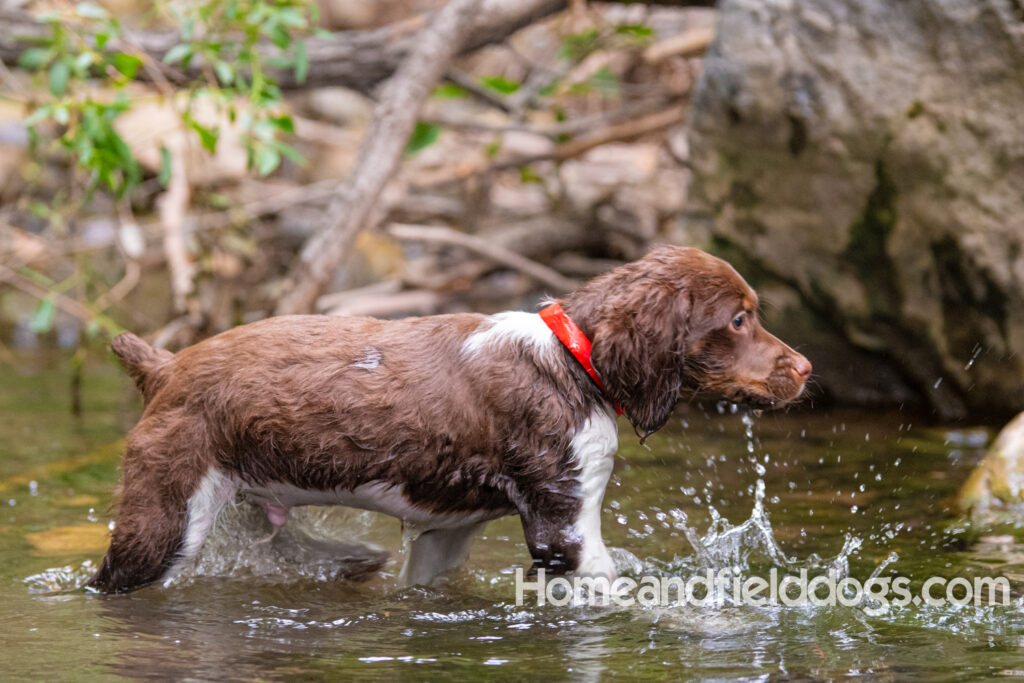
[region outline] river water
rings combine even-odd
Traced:
[[[438,588],[401,588],[397,581],[402,549],[401,525],[392,519],[358,511],[307,509],[284,536],[266,542],[244,506],[228,512],[196,567],[173,583],[121,596],[100,596],[77,588],[103,554],[121,439],[140,411],[132,389],[113,366],[91,367],[84,384],[82,416],[68,414],[68,372],[60,367],[41,370],[28,363],[16,369],[0,367],[0,639],[3,678],[101,679],[123,677],[226,679],[333,677],[554,679],[795,677],[963,678],[1024,676],[1024,530],[1011,525],[992,528],[968,524],[950,512],[953,496],[994,431],[982,425],[930,425],[920,415],[829,412],[813,409],[751,416],[727,404],[682,405],[668,427],[642,445],[624,422],[615,473],[604,502],[604,535],[624,577],[698,576],[709,567],[745,578],[806,567],[819,576],[829,568],[854,578],[905,576],[915,594],[929,577],[1007,577],[1010,604],[886,606],[871,600],[848,605],[740,605],[729,599],[641,606],[537,605],[533,592],[517,606],[514,571],[530,561],[516,517],[491,523],[474,546],[468,567]],[[329,537],[388,550],[393,560],[364,583],[337,578],[339,559],[330,555],[331,544],[302,541]]]

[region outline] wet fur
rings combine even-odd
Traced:
[[[127,591],[161,579],[195,551],[216,508],[240,490],[265,491],[280,485],[324,494],[370,490],[398,497],[422,518],[421,558],[449,547],[460,559],[481,522],[518,512],[534,564],[554,572],[614,573],[600,537],[600,503],[615,447],[611,400],[620,403],[636,429],[647,434],[663,427],[683,390],[709,388],[733,398],[780,404],[798,397],[803,384],[790,369],[803,358],[758,327],[745,347],[726,329],[737,305],[755,295],[729,265],[697,250],[666,246],[592,281],[560,303],[593,342],[593,361],[608,391],[603,395],[567,350],[526,312],[493,316],[458,314],[390,321],[350,317],[284,316],[235,328],[172,355],[126,333],[111,345],[147,400],[143,416],[127,438],[118,511],[108,553],[89,585],[105,591]],[[409,570],[420,580],[443,568],[424,565]],[[743,376],[741,368],[759,368],[757,377]]]

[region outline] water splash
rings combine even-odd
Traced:
[[[341,507],[299,507],[292,510],[287,524],[276,533],[259,507],[245,500],[228,507],[219,515],[215,526],[196,559],[169,580],[168,584],[189,584],[195,577],[250,576],[277,582],[287,582],[302,578],[328,582],[342,578],[360,580],[369,578],[382,568],[389,558],[387,552],[364,540],[370,533],[372,513]]]
[[[702,536],[692,527],[688,525],[686,514],[678,509],[672,515],[681,521],[680,527],[694,551],[694,562],[697,568],[715,570],[728,569],[738,573],[750,569],[752,558],[764,558],[774,566],[790,570],[803,568],[828,570],[835,569],[841,578],[849,574],[849,559],[862,545],[861,539],[847,534],[843,547],[836,556],[824,559],[813,553],[801,560],[788,557],[779,545],[764,505],[765,485],[763,479],[758,479],[755,488],[754,506],[749,519],[738,525],[732,525],[713,508],[709,508],[711,522],[707,532]]]
[[[32,594],[54,594],[78,589],[85,585],[89,578],[97,571],[98,567],[90,560],[86,560],[77,567],[69,565],[57,568],[51,568],[25,578],[21,581],[28,587],[28,592]]]

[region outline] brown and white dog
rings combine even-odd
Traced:
[[[284,524],[289,508],[300,505],[345,505],[391,514],[416,531],[401,574],[407,584],[426,583],[465,560],[472,535],[490,520],[518,512],[534,564],[551,572],[614,577],[615,568],[601,537],[600,507],[618,443],[615,410],[619,405],[636,430],[648,434],[664,426],[682,393],[709,391],[732,400],[776,407],[798,398],[811,371],[811,363],[759,326],[757,295],[729,264],[693,248],[660,247],[642,259],[594,279],[557,304],[592,344],[590,359],[597,377],[587,376],[585,349],[569,350],[539,314],[524,312],[443,315],[390,321],[353,317],[285,316],[238,327],[173,354],[155,349],[129,333],[115,339],[112,347],[145,396],[145,412],[127,439],[120,499],[109,550],[89,585],[103,591],[127,591],[169,576],[200,549],[220,509],[240,492],[261,504],[274,525]]]

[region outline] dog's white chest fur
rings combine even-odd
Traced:
[[[574,536],[581,544],[581,556],[577,573],[587,576],[603,576],[615,578],[614,564],[604,544],[601,533],[601,509],[604,493],[614,466],[614,457],[618,444],[617,424],[614,417],[607,407],[597,407],[575,435],[570,446],[574,460],[580,470],[579,478],[581,501],[580,512],[574,524],[563,533]]]

